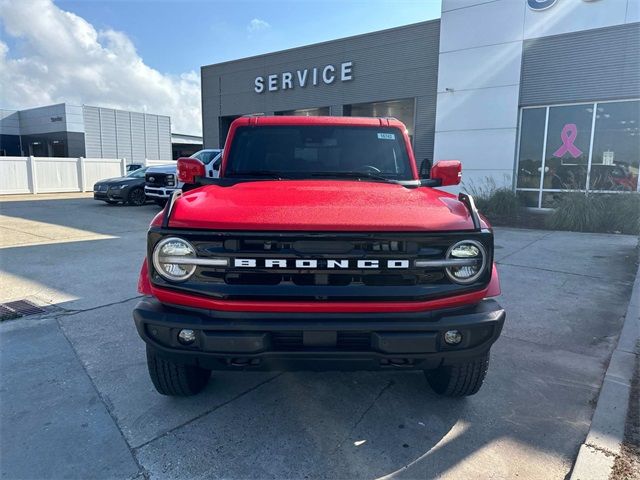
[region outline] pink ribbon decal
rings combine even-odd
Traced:
[[[577,126],[572,123],[568,124],[565,124],[561,132],[561,139],[563,143],[553,154],[553,156],[558,157],[563,157],[565,153],[569,153],[574,158],[579,157],[583,152],[579,148],[574,145],[577,135]]]

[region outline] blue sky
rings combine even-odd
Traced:
[[[98,29],[113,29],[125,32],[132,40],[145,63],[164,72],[177,74],[204,65],[382,29],[440,17],[440,0],[344,0],[252,1],[248,0],[224,1],[183,1],[153,0],[123,1],[66,0],[54,2],[61,8],[75,13],[91,23]],[[267,24],[255,22],[253,32],[248,31],[250,22],[255,19]]]
[[[174,131],[197,134],[201,128],[199,72],[200,66],[437,18],[440,14],[440,0],[238,0],[200,1],[138,0],[0,0],[0,108],[20,109],[55,103],[88,104],[171,115]]]

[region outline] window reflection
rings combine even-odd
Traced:
[[[517,188],[535,188],[539,190],[542,161],[546,108],[524,109],[522,113],[517,182]]]
[[[414,131],[414,123],[415,101],[414,97],[413,98],[403,99],[369,103],[353,104],[344,106],[344,115],[358,117],[393,117],[404,123],[407,128],[408,133],[411,139],[413,139]]]
[[[631,102],[603,103],[597,106],[591,171],[589,188],[595,190],[626,191],[636,191],[637,187],[640,152],[640,134],[639,130],[640,116],[640,102]]]
[[[280,115],[303,116],[330,116],[330,107],[318,107],[316,108],[309,108],[293,110],[289,110],[285,111],[275,112],[275,115]]]
[[[528,206],[553,207],[567,190],[594,191],[637,191],[640,159],[640,100],[623,101],[529,108],[522,109],[518,157],[517,184],[518,193]],[[540,174],[543,178],[541,206],[536,201],[540,193]],[[541,160],[544,146],[544,166]],[[543,144],[546,133],[546,145]]]
[[[586,188],[586,184],[593,111],[593,104],[579,105],[550,107],[547,136],[545,168],[543,189],[569,189],[578,190]]]

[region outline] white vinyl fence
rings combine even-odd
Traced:
[[[0,157],[0,195],[5,194],[76,192],[91,191],[97,181],[108,178],[124,176],[126,172],[126,167],[129,162],[125,159],[41,157]],[[163,160],[145,160],[145,166],[168,164],[172,162]]]

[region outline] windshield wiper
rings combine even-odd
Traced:
[[[387,178],[381,175],[376,174],[368,172],[346,171],[337,171],[333,172],[317,172],[311,173],[311,176],[316,177],[324,177],[363,179],[387,183],[398,184],[402,184],[400,181]]]
[[[282,175],[276,172],[265,170],[249,170],[251,171],[229,172],[225,173],[225,177],[242,177],[246,178],[247,177],[251,178],[256,177],[266,177],[278,179],[282,179]]]

